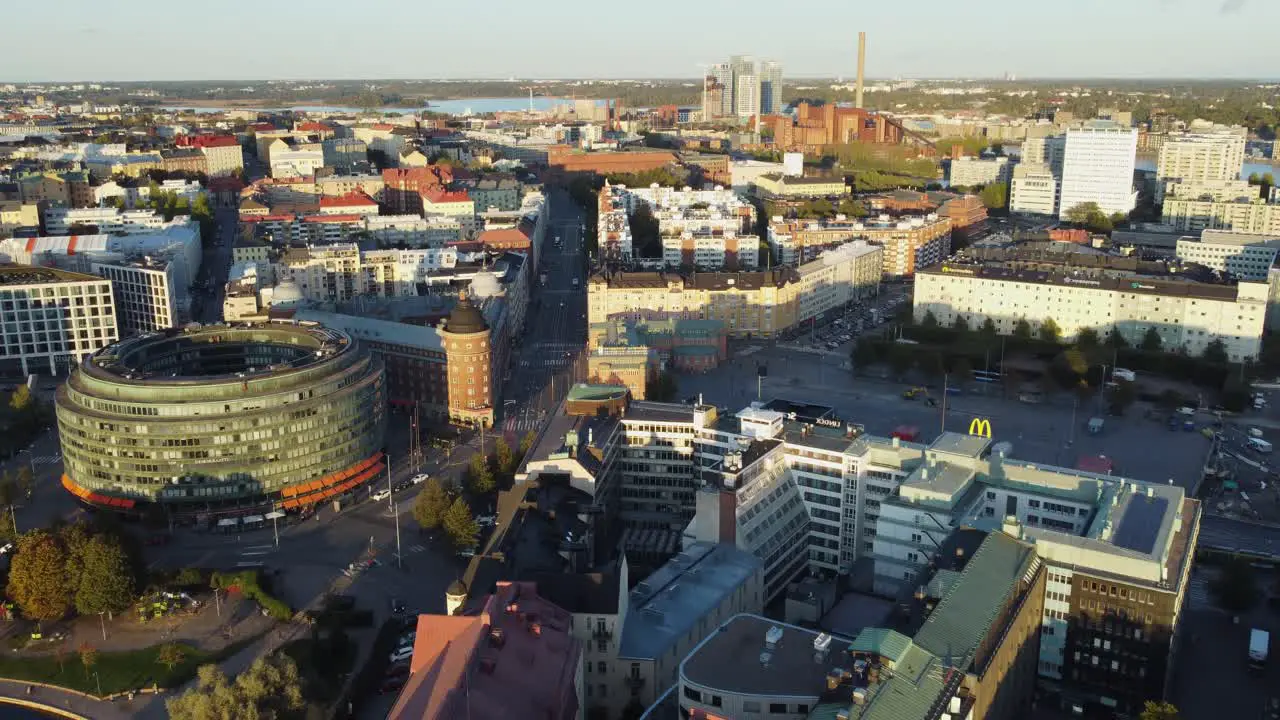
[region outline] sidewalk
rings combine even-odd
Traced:
[[[54,687],[6,680],[0,680],[0,697],[11,698],[25,702],[35,703],[60,714],[68,713],[91,720],[122,720],[135,716],[137,697],[132,708],[126,699],[114,702],[101,700],[75,692]],[[31,695],[27,692],[29,687],[33,688]]]

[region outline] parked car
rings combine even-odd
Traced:
[[[413,652],[413,646],[407,646],[409,647],[400,648],[393,652],[389,657],[389,662],[396,663],[405,660],[411,659]]]
[[[391,492],[389,489],[381,489],[373,494],[371,497],[372,500],[377,501],[385,500],[390,496]]]
[[[429,479],[429,474],[425,473],[421,473],[413,476],[410,480],[411,484],[416,485],[421,483]]]

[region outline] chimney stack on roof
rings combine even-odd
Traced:
[[[866,38],[866,32],[859,32],[858,37],[858,47],[857,70],[855,97],[855,108],[863,109],[864,83]]]

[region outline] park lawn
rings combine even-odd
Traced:
[[[102,695],[107,695],[157,685],[162,688],[177,688],[194,678],[198,667],[205,664],[216,663],[259,639],[255,636],[230,645],[217,653],[204,652],[183,643],[178,643],[184,650],[183,661],[170,669],[156,661],[159,645],[131,651],[99,653],[91,671],[86,672],[78,652],[72,651],[65,654],[60,665],[56,656],[21,656],[8,652],[0,653],[0,678],[19,681],[36,682],[62,687],[93,695],[97,694],[100,679]],[[93,672],[98,674],[96,681]]]

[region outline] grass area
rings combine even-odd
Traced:
[[[232,644],[215,653],[204,652],[183,643],[176,643],[183,648],[183,661],[170,668],[156,661],[160,645],[131,651],[100,653],[88,673],[76,651],[66,652],[59,663],[57,656],[21,656],[10,653],[0,653],[0,678],[54,685],[90,694],[97,694],[99,680],[103,696],[158,684],[162,688],[176,688],[194,678],[198,667],[205,664],[216,663],[238,652],[257,640],[259,635]]]

